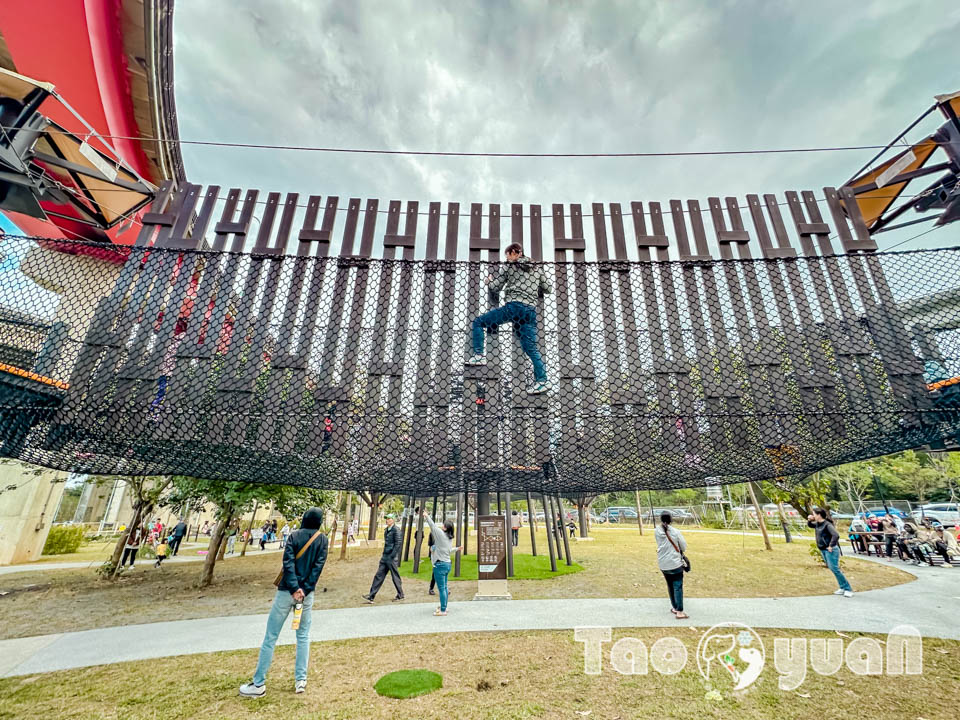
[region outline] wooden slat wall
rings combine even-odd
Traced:
[[[465,369],[472,319],[501,301],[485,291],[485,279],[502,262],[501,205],[471,204],[466,249],[470,264],[459,263],[461,206],[393,201],[383,210],[378,201],[311,196],[303,206],[297,194],[261,194],[186,184],[176,192],[166,185],[146,215],[140,238],[111,295],[100,303],[71,379],[73,398],[59,418],[68,423],[81,410],[101,413],[128,433],[168,440],[183,434],[214,446],[240,445],[276,455],[343,456],[381,468],[404,464],[430,472],[459,462],[472,470],[534,469],[555,458],[570,463],[598,461],[597,453],[649,461],[679,457],[690,473],[707,472],[711,457],[846,437],[916,420],[910,409],[927,406],[922,371],[861,217],[844,215],[850,191],[824,188],[825,214],[813,193],[787,192],[783,204],[773,195],[669,203],[669,224],[659,202],[632,202],[626,219],[619,204],[591,205],[592,237],[585,236],[580,204],[551,206],[553,266],[545,266],[556,295],[538,303],[538,336],[554,389],[550,395],[527,396],[531,367],[509,327],[487,334],[487,366]],[[510,235],[537,262],[545,257],[541,206],[510,205]],[[171,347],[176,359],[162,409],[147,413]],[[200,252],[218,202],[224,203],[210,252]],[[193,408],[208,387],[209,417]],[[244,254],[255,215],[259,222],[252,252]],[[866,403],[877,409],[879,417],[849,411]],[[834,257],[833,233],[847,254]],[[638,260],[628,253],[630,223]],[[903,418],[879,411],[900,406]],[[373,260],[380,241],[385,261]]]

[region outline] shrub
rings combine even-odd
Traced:
[[[828,568],[826,562],[823,558],[822,554],[815,541],[810,543],[809,554],[815,558],[819,566],[824,569]],[[840,557],[838,564],[839,568],[843,569],[844,563],[844,558]]]
[[[84,528],[80,525],[53,525],[50,530],[42,552],[43,555],[52,555],[72,553],[76,552],[79,548],[84,539]]]

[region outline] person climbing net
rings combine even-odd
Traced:
[[[535,265],[529,257],[524,256],[522,246],[515,242],[504,249],[507,263],[496,276],[490,274],[487,279],[488,288],[497,293],[504,291],[506,303],[475,318],[472,323],[472,344],[473,354],[465,364],[469,366],[482,366],[486,364],[485,347],[485,331],[498,327],[509,322],[513,323],[513,332],[518,338],[522,349],[532,362],[534,381],[527,389],[527,393],[533,395],[546,393],[551,387],[547,377],[546,368],[538,347],[537,330],[537,305],[539,296],[549,294],[551,290],[541,268]]]

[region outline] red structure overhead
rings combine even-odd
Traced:
[[[176,140],[176,119],[172,75],[172,0],[6,0],[0,4],[0,67],[55,86],[58,93],[97,133],[105,137],[122,161],[142,177],[157,185],[166,180],[183,181],[183,170],[178,145],[162,140]],[[77,231],[77,224],[58,219],[42,220],[11,212],[9,217],[30,235],[108,240],[125,246],[135,242],[138,223],[123,223],[106,231],[91,227]],[[80,120],[59,102],[46,101],[40,111],[63,128],[83,138],[90,133]]]

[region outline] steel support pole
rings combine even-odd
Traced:
[[[423,518],[425,508],[421,507],[421,512],[417,514],[416,523],[416,528],[414,546],[414,553],[413,570],[414,574],[418,573],[419,569],[421,550],[424,523]]]
[[[513,542],[512,519],[512,514],[510,506],[511,496],[508,491],[505,495],[506,514],[505,518],[508,531],[510,535],[507,546],[507,573],[508,577],[514,577]]]
[[[457,497],[456,522],[455,530],[456,536],[456,542],[458,546],[463,545],[461,534],[462,523],[461,522],[461,514],[464,503],[463,497],[465,493],[459,493]],[[461,569],[461,553],[456,553],[454,561],[454,577],[460,577]]]
[[[526,492],[526,496],[528,511],[528,524],[530,531],[532,551],[532,556],[537,556],[536,540],[535,533],[535,511],[530,492]]]
[[[553,525],[551,518],[551,511],[549,507],[546,493],[542,493],[541,496],[545,517],[545,526],[547,533],[547,538],[551,569],[552,573],[557,571],[557,565],[555,552],[554,548]]]
[[[568,565],[573,565],[573,560],[570,556],[570,535],[567,531],[567,522],[563,512],[563,502],[558,494],[557,496],[557,507],[560,511],[560,517],[563,522],[560,526],[560,534],[563,535],[563,553],[566,559]]]

